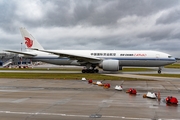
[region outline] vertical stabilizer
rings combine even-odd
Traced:
[[[34,49],[44,50],[44,49],[34,37],[24,28],[20,28],[21,35],[22,35],[25,46],[26,46],[26,50],[32,51],[29,49],[34,48],[32,49],[36,48]]]

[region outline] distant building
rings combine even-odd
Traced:
[[[9,64],[14,65],[26,64],[30,64],[31,60],[29,59],[22,58],[17,55],[19,54],[9,53],[0,53],[0,66],[4,66],[2,65],[6,63],[9,61],[12,61],[10,62],[9,63]]]
[[[176,58],[177,62],[180,63],[180,58]]]

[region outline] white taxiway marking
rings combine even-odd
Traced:
[[[19,90],[0,90],[0,92],[19,92]]]
[[[28,100],[30,98],[21,98],[23,99],[18,99],[11,102],[13,103],[18,103]]]
[[[84,117],[88,118],[91,116],[87,115],[74,115],[68,114],[54,113],[43,113],[35,112],[37,113],[27,112],[19,112],[5,111],[0,111],[0,115],[2,113],[9,114],[13,114],[28,115],[53,115],[57,116],[70,117]],[[152,118],[136,118],[130,117],[116,116],[101,116],[104,118],[118,118],[132,120],[152,120]],[[162,119],[165,120],[180,120],[178,119]],[[159,118],[159,119],[156,120],[163,120]]]

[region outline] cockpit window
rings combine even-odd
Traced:
[[[172,58],[172,56],[168,56],[168,58]]]

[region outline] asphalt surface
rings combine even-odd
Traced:
[[[165,103],[165,98],[168,96],[173,96],[177,98],[180,103],[180,78],[172,78],[156,77],[137,75],[137,72],[123,72],[118,74],[111,73],[105,74],[108,75],[124,77],[132,77],[138,79],[135,81],[103,81],[103,83],[110,83],[111,87],[108,89],[92,84],[88,84],[88,81],[76,80],[70,80],[38,79],[0,79],[0,120],[67,120],[95,120],[99,119],[104,120],[180,120],[180,105],[170,105]],[[142,96],[148,92],[148,91],[158,93],[156,92],[160,92],[161,100],[159,101],[155,99],[143,98]],[[137,90],[137,95],[131,95],[125,92],[130,88],[133,88]],[[78,71],[50,71],[37,71],[44,73],[48,72],[67,73],[73,73]],[[118,91],[113,88],[117,85],[122,85],[124,91]],[[175,70],[165,69],[164,73],[169,71],[173,74],[178,74],[179,70]],[[148,80],[143,81],[139,81],[143,78]],[[23,71],[26,72],[38,72],[36,71]],[[0,72],[8,72],[0,70]],[[20,69],[19,72],[23,72]],[[143,74],[140,71],[139,74]],[[95,82],[97,80],[92,80]]]
[[[180,78],[170,77],[163,77],[149,76],[144,75],[132,74],[105,74],[103,75],[114,76],[120,77],[131,78],[136,78],[138,81],[138,79],[151,80],[166,81],[180,81]]]
[[[102,81],[105,83],[110,83],[112,87],[108,89],[92,84],[88,84],[88,81],[74,80],[55,80],[33,79],[0,79],[0,119],[5,120],[94,120],[98,119],[105,120],[165,120],[180,120],[180,105],[172,106],[165,103],[164,99],[168,96],[174,96],[180,101],[179,89],[180,90],[180,81]],[[148,92],[146,91],[157,92],[161,92],[161,101],[159,102],[155,99],[143,98],[142,96]],[[130,95],[126,93],[126,90],[130,88],[135,88],[137,91],[137,95]],[[123,91],[117,91],[114,89],[115,85],[123,85]]]

